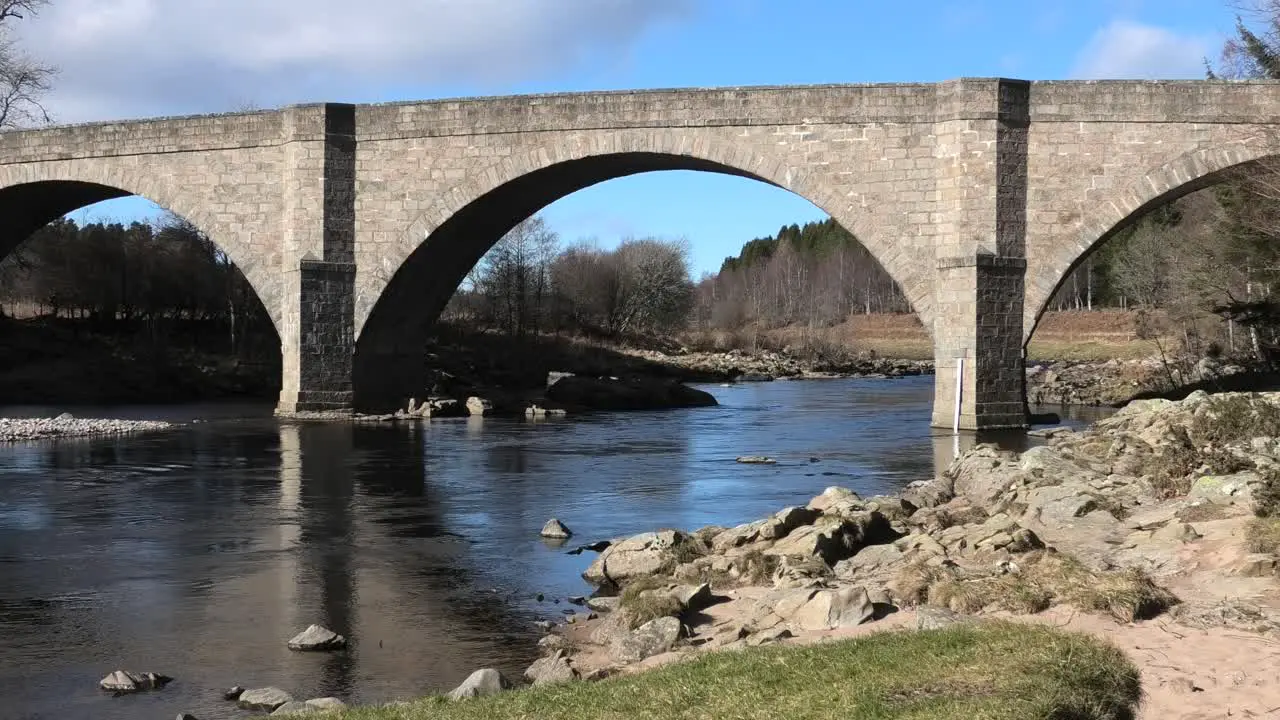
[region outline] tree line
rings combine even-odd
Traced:
[[[178,216],[168,215],[153,223],[89,223],[82,226],[65,217],[46,225],[0,263],[0,315],[43,316],[83,320],[97,330],[115,332],[137,330],[158,341],[173,339],[176,331],[221,338],[221,349],[233,355],[248,355],[279,344],[269,316],[239,268],[198,229]]]
[[[750,324],[768,328],[800,323],[814,326],[836,324],[853,314],[894,313],[910,312],[910,306],[898,285],[868,251],[837,222],[829,218],[823,221],[782,227],[776,235],[749,240],[737,256],[726,258],[717,274],[704,276],[697,286],[692,325],[698,329],[737,330]]]
[[[527,338],[543,333],[581,333],[617,336],[672,333],[684,328],[694,299],[686,241],[656,238],[627,238],[614,249],[603,249],[590,240],[562,246],[558,234],[536,215],[508,232],[480,261],[454,295],[442,316],[446,321]]]
[[[1280,304],[1272,293],[1280,281],[1280,176],[1280,161],[1272,158],[1234,168],[1222,174],[1217,184],[1151,210],[1106,241],[1069,275],[1050,302],[1049,310],[1119,308],[1140,310],[1140,332],[1178,337],[1184,354],[1198,355],[1223,349],[1251,354],[1261,361],[1275,358],[1280,347]],[[1259,0],[1244,7],[1246,15],[1237,18],[1236,37],[1227,40],[1216,68],[1207,63],[1209,78],[1280,80],[1280,0]],[[1280,134],[1267,139],[1280,145]]]

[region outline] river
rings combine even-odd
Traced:
[[[928,428],[932,377],[891,380],[840,380],[705,386],[722,403],[719,407],[634,414],[611,414],[534,423],[473,418],[399,426],[278,423],[265,405],[70,409],[83,416],[203,420],[174,431],[127,437],[0,446],[0,717],[139,720],[189,712],[204,720],[246,716],[219,697],[226,687],[278,685],[300,698],[334,695],[354,704],[384,701],[449,689],[478,667],[495,666],[515,676],[536,657],[534,620],[562,617],[567,597],[591,590],[579,577],[595,554],[567,555],[576,544],[659,528],[738,524],[805,501],[829,485],[844,485],[866,495],[891,492],[908,482],[928,477],[955,452],[953,437]],[[96,689],[97,680],[116,668],[165,673],[177,679],[160,692],[114,698]],[[315,621],[350,637],[344,653],[314,654],[287,651],[285,640]],[[568,545],[540,541],[537,531],[553,515],[576,532]],[[54,414],[68,408],[0,408],[0,416]],[[775,457],[777,465],[742,466],[734,458],[751,453]]]

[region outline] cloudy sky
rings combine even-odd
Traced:
[[[1029,78],[1202,78],[1204,57],[1215,58],[1235,19],[1225,0],[920,0],[908,4],[865,0],[499,0],[54,0],[38,18],[21,23],[17,32],[25,50],[61,69],[48,108],[62,122],[263,108],[308,101],[370,102],[479,95],[604,89],[844,82],[936,81],[965,75]],[[594,235],[606,246],[624,235],[686,236],[692,243],[696,270],[711,270],[749,238],[772,233],[782,224],[820,218],[818,209],[784,191],[747,180],[696,173],[658,173],[605,183],[563,199],[544,212],[567,241]],[[118,201],[77,214],[94,218],[125,217],[145,211],[137,202]]]

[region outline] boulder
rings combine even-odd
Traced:
[[[1015,464],[1013,455],[988,445],[978,445],[974,449],[954,460],[943,474],[950,479],[955,496],[964,498],[981,507],[993,505],[1022,474],[1021,469]],[[912,499],[913,504],[921,504]]]
[[[334,697],[323,697],[306,700],[305,704],[309,709],[327,712],[341,710],[346,708],[347,704],[338,698]]]
[[[117,670],[100,680],[99,685],[104,690],[119,693],[132,693],[159,689],[172,680],[172,678],[152,672],[137,672]]]
[[[572,665],[564,650],[558,648],[553,653],[534,662],[524,673],[524,677],[535,686],[556,683],[572,681],[579,677],[579,673]]]
[[[1192,485],[1187,497],[1190,501],[1204,500],[1221,505],[1230,505],[1234,504],[1251,505],[1254,487],[1263,483],[1261,478],[1256,472],[1246,471],[1229,475],[1212,475],[1198,478]]]
[[[855,492],[842,487],[832,486],[825,489],[823,493],[813,498],[806,507],[811,510],[822,513],[829,509],[838,505],[849,505],[862,502],[860,498]]]
[[[597,612],[604,613],[614,612],[620,606],[621,599],[616,596],[606,596],[604,597],[591,597],[586,600],[586,607]]]
[[[240,686],[234,686],[223,693],[222,696],[224,700],[231,701],[237,700],[244,691],[244,689]]]
[[[762,630],[751,635],[746,638],[746,645],[753,647],[774,643],[789,638],[793,637],[793,633],[788,628],[782,627],[776,627],[765,630]]]
[[[917,611],[917,629],[922,630],[930,630],[939,629],[965,621],[964,617],[947,608],[929,607],[920,607]]]
[[[237,704],[241,709],[273,712],[281,706],[294,700],[288,692],[276,687],[266,687],[246,690],[238,697]]]
[[[652,656],[670,651],[680,637],[682,629],[680,621],[673,617],[661,617],[646,623],[622,639],[613,649],[613,656],[616,661],[626,663],[638,662]]]
[[[542,637],[537,643],[538,648],[544,651],[550,652],[554,652],[558,650],[565,650],[569,648],[569,642],[563,637],[556,634],[549,634]]]
[[[874,616],[874,607],[865,589],[858,587],[849,587],[836,590],[821,590],[817,592],[789,618],[789,624],[803,630],[815,631],[858,626]]]
[[[1099,508],[1099,503],[1087,485],[1069,484],[1034,488],[1027,494],[1026,501],[1027,508],[1025,518],[1037,520],[1047,525],[1061,526],[1071,524],[1091,513]]]
[[[719,404],[711,394],[676,382],[659,379],[647,379],[619,380],[570,376],[561,378],[546,390],[547,399],[570,408],[592,410],[636,410],[712,406]]]
[[[572,531],[568,528],[555,517],[547,521],[540,532],[541,537],[557,539],[566,539],[572,536]]]
[[[817,557],[794,555],[782,555],[777,557],[777,566],[772,575],[772,581],[775,588],[804,588],[819,587],[824,585],[824,579],[832,575],[832,569],[824,561]]]
[[[712,550],[719,553],[753,542],[759,538],[761,528],[767,521],[756,521],[727,529],[715,535],[711,541]]]
[[[671,592],[672,596],[679,602],[684,610],[690,612],[698,612],[712,605],[715,599],[709,584],[704,583],[697,585],[684,585],[675,587]]]
[[[676,553],[686,546],[696,545],[697,541],[685,533],[674,529],[640,534],[611,545],[602,552],[583,574],[584,579],[595,584],[611,583],[620,584],[636,578],[674,569],[677,562]]]
[[[486,399],[475,396],[471,396],[466,399],[465,406],[469,415],[474,416],[482,416],[492,413],[493,409],[493,403]]]
[[[766,456],[740,456],[736,458],[736,463],[747,464],[754,464],[769,465],[776,464],[776,460]]]
[[[287,642],[289,649],[300,651],[328,651],[343,648],[346,644],[346,638],[320,625],[313,624]]]
[[[550,371],[547,376],[546,387],[549,388],[561,380],[568,377],[572,377],[575,375],[571,372],[555,371]]]
[[[929,480],[917,481],[908,484],[900,494],[901,499],[916,508],[932,508],[945,504],[954,498],[953,486],[950,480],[944,477]]]
[[[509,680],[498,670],[485,668],[475,671],[469,676],[456,688],[447,694],[447,698],[454,701],[495,694],[507,689],[512,686]]]
[[[776,540],[784,537],[796,528],[813,523],[821,515],[819,511],[807,508],[795,507],[788,507],[776,513],[759,527],[758,538],[764,540]]]
[[[834,567],[836,577],[844,579],[853,579],[862,575],[893,566],[903,561],[905,554],[896,544],[885,544],[862,548],[852,557],[839,561]],[[945,551],[939,546],[941,553],[945,555]]]
[[[873,511],[863,511],[850,516],[844,516],[838,519],[824,519],[816,524],[801,527],[793,531],[763,552],[767,555],[796,555],[819,558],[828,565],[833,565],[841,560],[852,556],[865,546],[891,542],[898,537],[883,515]]]

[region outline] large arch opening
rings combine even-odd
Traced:
[[[913,302],[874,250],[841,226],[847,219],[831,212],[844,210],[820,192],[805,192],[734,164],[689,155],[658,152],[621,152],[553,162],[514,177],[462,204],[431,230],[393,273],[378,298],[357,298],[357,306],[371,305],[362,324],[358,311],[354,382],[357,408],[373,410],[400,407],[411,397],[422,397],[432,386],[425,375],[424,346],[436,322],[461,288],[466,292],[468,276],[499,241],[532,222],[541,222],[540,211],[576,192],[612,181],[635,176],[656,177],[672,170],[688,176],[726,176],[769,186],[803,199],[812,212],[810,217],[794,218],[772,237],[756,239],[772,243],[763,260],[779,247],[783,253],[820,237],[842,252],[840,267],[847,268],[856,262],[875,268],[862,274],[881,283],[877,297],[842,303],[848,308],[883,310],[902,317],[928,358],[932,356],[928,329],[913,315]],[[592,273],[592,263],[615,251],[624,253],[655,238],[633,237],[615,247],[577,243],[571,236],[560,250],[579,253],[578,273]],[[687,278],[692,290],[699,279],[702,292],[735,261],[752,236],[738,238],[723,266],[692,268],[695,276]],[[840,324],[844,317],[832,319],[829,307],[824,325]],[[804,230],[798,223],[811,220]]]
[[[235,398],[268,400],[280,390],[280,343],[272,316],[232,251],[193,220],[124,187],[89,181],[56,179],[19,183],[0,189],[0,214],[7,219],[0,237],[0,393],[8,404],[70,406],[172,402]]]
[[[1280,193],[1274,191],[1280,167],[1261,145],[1201,150],[1148,173],[1119,195],[1119,200],[1094,208],[1082,223],[1077,245],[1064,244],[1045,259],[1054,269],[1054,283],[1029,286],[1025,345],[1030,369],[1028,396],[1032,402],[1115,405],[1134,397],[1157,395],[1179,397],[1199,387],[1225,389],[1270,386],[1280,343],[1280,325],[1273,294],[1280,284]]]

